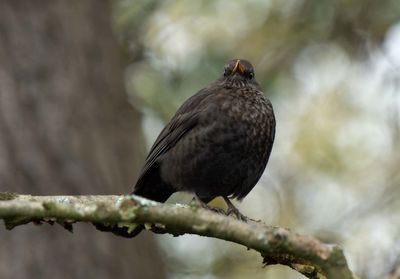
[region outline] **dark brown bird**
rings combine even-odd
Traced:
[[[150,150],[132,193],[150,199],[160,202],[164,202],[176,191],[187,191],[193,193],[196,200],[206,207],[206,203],[219,196],[223,197],[228,206],[227,214],[234,213],[238,219],[246,219],[234,206],[229,199],[234,198],[241,200],[251,191],[261,176],[267,164],[273,144],[275,133],[275,121],[273,109],[270,102],[264,95],[255,78],[253,66],[248,61],[241,59],[233,59],[226,64],[223,75],[217,80],[195,94],[184,103],[161,132]],[[133,236],[140,232],[141,227],[136,228],[129,236]]]

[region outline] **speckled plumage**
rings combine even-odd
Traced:
[[[227,63],[223,76],[188,99],[178,110],[159,135],[150,151],[135,187],[133,193],[156,201],[163,202],[172,194],[177,191],[188,191],[193,193],[202,201],[206,203],[218,196],[242,199],[250,192],[261,176],[267,164],[271,151],[275,134],[275,120],[272,106],[270,102],[263,94],[254,77],[253,67],[248,61],[235,59]]]

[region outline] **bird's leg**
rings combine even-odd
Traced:
[[[212,207],[207,204],[210,200],[206,201],[204,201],[195,194],[194,195],[192,202],[194,201],[195,202],[199,204],[202,208],[206,209],[222,214],[226,214],[224,210],[220,208],[214,207]]]
[[[201,207],[206,209],[210,209],[210,208],[207,204],[207,203],[200,199],[197,195],[198,194],[194,194],[194,196],[191,202],[192,203],[196,203]]]
[[[236,219],[240,220],[244,222],[247,222],[248,218],[242,214],[240,212],[229,199],[225,196],[223,196],[223,198],[228,206],[227,215],[233,214],[238,218]]]

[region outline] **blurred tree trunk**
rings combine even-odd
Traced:
[[[119,194],[130,191],[144,154],[139,113],[128,104],[123,85],[123,63],[110,27],[110,6],[108,1],[71,1],[53,0],[29,1],[9,0],[0,2],[0,191],[39,194]],[[114,276],[121,278],[164,278],[165,272],[154,239],[144,234],[133,240],[120,239],[110,234],[100,233],[89,226],[76,225],[74,235],[57,226],[50,228],[45,225],[41,227],[25,226],[10,232],[0,227],[0,278],[110,278]]]

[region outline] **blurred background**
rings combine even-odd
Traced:
[[[223,65],[231,58],[246,58],[255,65],[257,79],[274,106],[277,122],[277,133],[270,161],[260,182],[239,206],[244,214],[272,225],[285,227],[297,232],[316,236],[323,241],[342,245],[351,268],[362,278],[400,278],[400,123],[400,2],[396,0],[381,1],[367,0],[315,1],[307,0],[261,1],[153,1],[149,0],[79,1],[8,1],[0,1],[0,190],[37,194],[121,194],[130,190],[148,149],[164,125],[183,101],[222,74]],[[2,278],[66,278],[169,278],[174,279],[199,278],[305,278],[288,268],[277,266],[262,268],[260,255],[234,244],[195,236],[171,237],[144,233],[130,241],[95,231],[89,226],[79,225],[72,235],[59,228],[25,226],[10,232],[1,229],[0,272]],[[189,202],[190,195],[173,195],[170,202]]]

